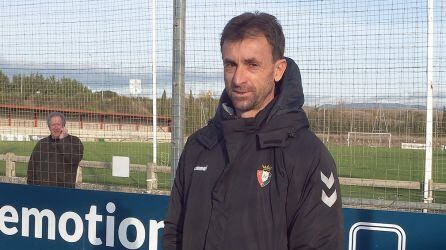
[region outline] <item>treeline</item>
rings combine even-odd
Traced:
[[[119,95],[112,91],[93,91],[83,84],[75,79],[65,78],[60,79],[53,76],[46,77],[41,74],[21,75],[14,75],[10,80],[5,73],[0,70],[0,104],[13,104],[21,106],[38,107],[47,107],[51,108],[58,107],[62,109],[76,109],[99,112],[120,113],[151,116],[153,114],[152,109],[152,99],[144,97],[132,97]],[[194,97],[191,92],[186,96],[185,105],[185,112],[186,116],[185,129],[188,134],[205,125],[209,119],[213,116],[218,101],[208,94],[200,94]],[[157,99],[157,114],[160,116],[171,117],[171,108],[172,100],[167,95],[165,89],[161,97]]]
[[[111,112],[152,116],[152,100],[144,97],[131,97],[119,95],[112,91],[106,91],[94,92],[77,80],[66,78],[59,79],[53,76],[47,77],[40,74],[24,75],[14,75],[10,80],[0,69],[0,104],[13,104],[25,106],[56,107],[63,109],[79,109],[100,112]],[[412,109],[350,109],[340,106],[328,109],[306,106],[304,108],[309,118],[312,130],[321,133],[345,134],[350,131],[363,132],[386,132],[398,135],[416,136],[425,135],[426,112],[424,110]],[[195,95],[190,91],[185,97],[185,131],[188,135],[206,124],[213,116],[218,104],[218,99],[214,98],[211,93],[205,92]],[[443,106],[443,110],[434,110],[434,132],[436,136],[446,136],[446,110]],[[172,99],[167,96],[165,89],[161,97],[157,99],[157,112],[159,116],[172,117],[171,111]]]
[[[119,95],[112,91],[93,91],[83,84],[75,79],[65,78],[60,79],[53,76],[46,77],[40,74],[22,75],[15,75],[10,79],[0,70],[0,103],[6,103],[27,106],[59,107],[66,109],[79,109],[102,112],[116,112],[134,114],[141,114],[150,115],[152,110],[149,110],[148,100],[142,99],[137,99]]]
[[[306,107],[305,109],[310,121],[311,126],[313,130],[319,133],[323,133],[344,134],[351,131],[356,132],[393,133],[393,135],[406,136],[424,136],[426,129],[426,111],[417,109],[360,109],[344,108],[341,104],[337,107],[328,109],[324,109],[311,107]],[[446,109],[444,106],[441,110],[434,110],[433,119],[433,128],[434,136],[446,136]]]

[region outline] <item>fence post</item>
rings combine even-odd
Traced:
[[[157,189],[157,178],[155,170],[154,165],[153,163],[148,163],[147,166],[147,180],[146,178],[147,186],[147,191],[149,191]]]
[[[186,0],[174,0],[173,15],[173,30],[172,73],[172,114],[171,151],[172,181],[174,178],[177,166],[184,144],[185,98],[184,99],[185,87],[185,58],[186,14]]]
[[[82,184],[83,181],[82,176],[82,166],[79,164],[76,175],[76,184]]]
[[[15,154],[13,153],[6,153],[6,169],[5,173],[6,177],[14,177],[16,176],[15,161]]]

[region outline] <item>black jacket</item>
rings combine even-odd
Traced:
[[[342,215],[340,189],[334,161],[324,145],[309,129],[308,119],[301,107],[304,101],[299,69],[292,59],[287,59],[288,65],[281,82],[277,83],[275,100],[253,118],[237,119],[230,113],[230,101],[224,91],[215,116],[207,126],[199,130],[188,139],[178,165],[165,222],[165,229],[163,243],[165,249],[185,249],[189,250],[210,249],[277,250],[288,249],[342,249]]]
[[[36,145],[32,153],[28,164],[27,177],[27,183],[31,184],[53,186],[75,188],[76,176],[79,162],[82,160],[83,154],[83,145],[78,137],[69,135],[64,138],[62,139],[54,139],[50,136],[41,139]]]

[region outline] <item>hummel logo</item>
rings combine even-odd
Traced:
[[[329,207],[333,207],[331,206],[336,202],[337,198],[337,194],[336,189],[331,196],[327,196],[327,195],[323,189],[322,191],[322,196],[321,198],[324,203]]]
[[[206,171],[208,167],[208,165],[202,166],[198,166],[198,165],[194,167],[194,171]]]
[[[336,188],[333,193],[329,196],[326,194],[324,190],[322,190],[322,194],[321,199],[328,207],[332,207],[332,205],[336,202],[337,198],[337,195]],[[335,180],[332,172],[331,171],[330,177],[326,177],[321,170],[321,180],[327,187],[330,190],[333,186]]]
[[[333,187],[334,181],[334,177],[332,172],[329,178],[327,178],[321,171],[321,179],[324,184],[329,188],[327,189],[331,189],[332,185]]]

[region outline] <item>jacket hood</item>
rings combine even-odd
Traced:
[[[287,67],[282,78],[276,85],[276,92],[277,100],[269,115],[269,121],[273,116],[291,112],[296,112],[303,111],[302,107],[304,103],[304,96],[302,84],[300,71],[297,65],[293,60],[289,58],[285,58],[287,62]]]
[[[259,134],[260,145],[264,141],[271,141],[270,138],[281,138],[281,144],[290,132],[293,134],[296,129],[303,127],[308,127],[308,121],[302,107],[304,103],[304,97],[300,72],[296,63],[291,58],[285,58],[287,62],[287,67],[280,81],[276,83],[276,92],[275,99],[263,110],[258,113],[256,118],[261,118],[258,116],[266,117],[261,119],[268,124],[266,131]],[[214,126],[208,126],[208,129],[202,130],[198,132],[199,141],[204,145],[209,148],[213,147],[222,136],[223,126],[223,121],[235,120],[239,120],[235,113],[232,102],[224,89],[221,96],[219,104],[214,117],[208,122]],[[280,122],[268,122],[273,119],[280,120]],[[294,118],[290,119],[291,112]],[[287,116],[284,120],[283,115]],[[290,126],[294,128],[291,131]],[[233,122],[240,123],[235,121]]]

